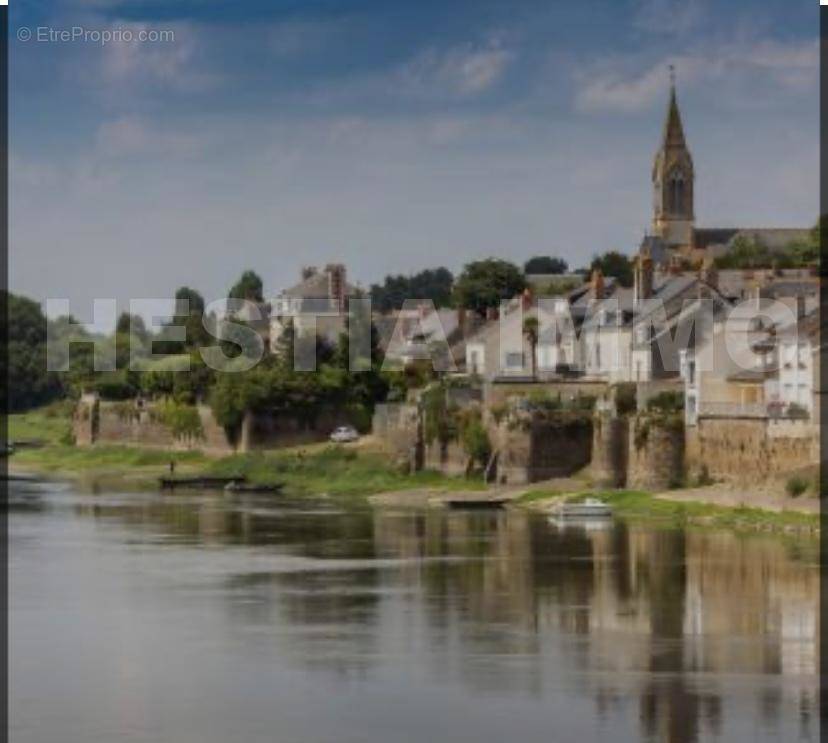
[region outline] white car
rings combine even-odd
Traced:
[[[359,439],[359,435],[355,428],[351,426],[340,426],[334,430],[330,437],[330,441],[338,443],[343,443],[356,441]]]

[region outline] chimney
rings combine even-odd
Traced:
[[[528,311],[532,307],[533,299],[531,289],[528,287],[526,287],[523,292],[521,299],[521,303],[523,311]]]
[[[713,288],[718,289],[718,272],[715,267],[713,259],[708,257],[703,260],[700,272],[700,276],[701,280]]]
[[[648,248],[642,248],[635,260],[634,273],[634,295],[635,303],[638,304],[647,300],[652,297],[653,293],[654,273],[654,267],[650,252]]]
[[[464,307],[457,307],[457,326],[463,337],[465,337],[467,328],[466,327],[467,323],[466,310]]]
[[[605,288],[604,277],[599,267],[593,270],[591,278],[591,293],[594,300],[599,301],[603,300],[605,295]]]
[[[332,305],[340,312],[344,310],[345,304],[345,300],[346,270],[344,264],[329,264],[325,266],[325,272],[328,277],[328,296],[332,301]]]
[[[308,279],[317,274],[317,268],[314,266],[304,266],[301,270],[301,278],[303,282]]]

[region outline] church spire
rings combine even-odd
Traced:
[[[683,127],[676,97],[675,76],[675,69],[673,65],[670,65],[670,94],[666,118],[664,124],[662,142],[662,149],[675,148],[686,148],[686,144],[684,134]]]
[[[694,172],[692,158],[687,145],[676,95],[675,68],[670,64],[670,90],[667,111],[663,126],[662,139],[653,164],[652,178],[654,193],[654,233],[670,245],[688,245],[691,239],[692,227],[694,219],[693,194]]]

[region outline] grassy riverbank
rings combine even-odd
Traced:
[[[167,468],[171,460],[186,470],[194,470],[207,464],[210,460],[199,452],[170,452],[160,449],[148,449],[120,446],[75,447],[71,442],[71,422],[58,411],[47,409],[9,416],[9,439],[14,442],[29,442],[32,446],[20,446],[9,461],[10,469],[28,471],[37,473],[70,475],[86,473],[106,474],[111,473],[136,474],[152,469]]]
[[[595,497],[611,505],[616,517],[632,522],[647,522],[679,527],[698,526],[724,528],[739,530],[767,530],[803,533],[818,533],[820,516],[791,510],[775,511],[742,506],[734,507],[723,506],[697,501],[677,501],[638,491],[599,491],[565,495],[558,492],[541,489],[528,490],[518,499],[517,504],[537,509],[545,508],[562,499],[571,500],[581,500],[587,497]]]
[[[347,496],[360,496],[391,491],[438,487],[445,490],[469,490],[483,487],[482,481],[448,477],[429,471],[406,474],[396,469],[387,454],[363,445],[357,447],[319,444],[270,452],[259,452],[211,458],[198,451],[180,451],[122,446],[76,447],[70,443],[70,423],[66,418],[39,411],[9,417],[9,436],[11,441],[38,440],[41,446],[20,448],[10,459],[10,468],[14,470],[72,478],[120,478],[152,485],[159,476],[168,474],[170,460],[176,462],[176,474],[201,474],[219,476],[244,476],[248,482],[259,484],[280,482],[293,492],[312,494],[319,493]]]
[[[389,494],[428,488],[446,491],[466,491],[484,489],[482,481],[451,477],[429,471],[406,474],[396,469],[388,456],[364,440],[359,446],[336,446],[321,444],[276,451],[209,457],[198,451],[171,452],[166,450],[119,446],[74,447],[70,442],[70,422],[65,416],[44,410],[9,417],[10,440],[40,440],[43,446],[18,449],[9,462],[13,470],[72,478],[109,479],[132,482],[138,487],[152,487],[159,476],[167,474],[170,460],[176,461],[176,474],[201,474],[219,476],[244,476],[251,483],[283,483],[291,492],[348,496]],[[681,500],[635,491],[589,491],[587,481],[560,480],[560,489],[540,487],[529,489],[513,503],[523,507],[543,509],[562,497],[598,497],[610,504],[619,519],[679,526],[708,526],[741,530],[768,530],[808,534],[818,532],[820,516],[791,510],[775,511],[752,507],[722,505],[688,499]]]

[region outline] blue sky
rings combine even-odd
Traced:
[[[493,255],[521,262],[532,254],[557,254],[577,267],[607,248],[633,252],[650,220],[650,171],[666,105],[669,63],[677,66],[679,101],[697,172],[697,221],[703,225],[808,225],[815,220],[818,203],[818,13],[815,1],[635,0],[560,2],[533,0],[277,0],[269,2],[212,2],[208,0],[31,0],[11,5],[11,36],[25,28],[174,31],[175,40],[163,42],[11,42],[11,289],[38,297],[69,297],[79,318],[88,314],[92,297],[167,297],[182,283],[194,285],[209,299],[221,297],[244,268],[257,269],[270,293],[294,281],[301,264],[340,261],[365,285],[385,275],[443,264],[456,271],[468,260]]]

